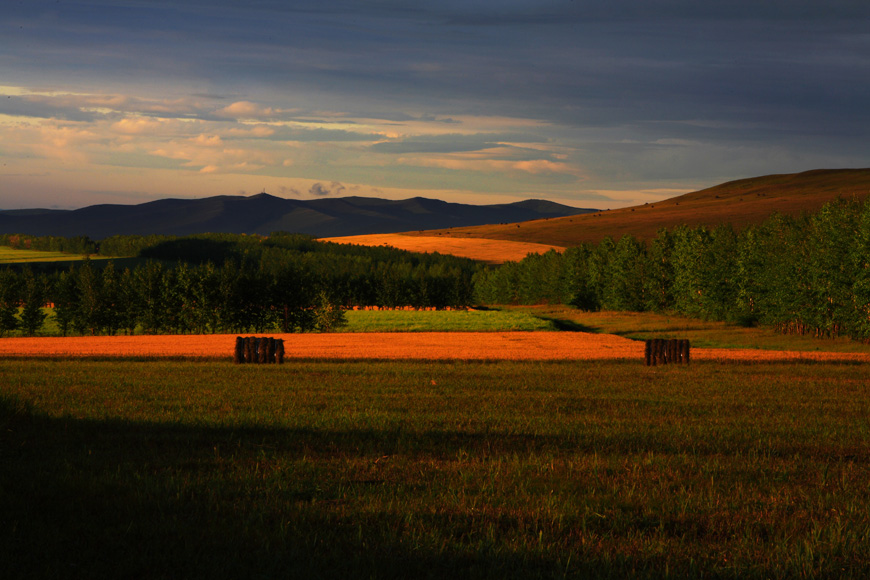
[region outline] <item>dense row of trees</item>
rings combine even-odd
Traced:
[[[116,249],[124,244],[136,249],[139,257],[135,264],[121,269],[113,261],[89,260],[65,269],[35,272],[29,267],[0,269],[0,334],[19,328],[28,335],[38,332],[43,322],[42,304],[53,303],[57,324],[62,334],[170,333],[261,332],[276,328],[286,332],[331,329],[342,322],[344,310],[355,305],[442,307],[469,305],[472,294],[471,278],[478,266],[472,261],[437,255],[418,255],[387,248],[369,248],[317,242],[306,236],[275,234],[268,238],[232,235],[214,235],[179,238],[138,238],[110,240]]]
[[[846,336],[865,341],[870,340],[870,202],[840,201],[828,204],[815,214],[798,218],[774,215],[761,225],[749,227],[738,234],[730,226],[663,229],[648,245],[629,236],[568,249],[562,254],[531,255],[518,263],[511,263],[494,270],[480,271],[475,278],[475,300],[484,303],[565,303],[589,310],[673,311],[695,317],[772,325],[784,332],[830,336]]]
[[[16,234],[0,234],[0,246],[7,246],[17,249],[62,252],[80,255],[96,254],[99,246],[87,236],[80,236],[69,238],[54,236],[32,236]]]

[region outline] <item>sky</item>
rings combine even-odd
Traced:
[[[474,204],[503,203],[532,198],[597,209],[638,205],[744,177],[827,168],[870,167],[870,2],[863,0],[472,0],[406,1],[393,0],[2,0],[0,32],[0,209],[43,207],[69,209],[102,203],[135,204],[168,197],[183,198],[266,193],[295,200],[356,195],[397,199],[421,196]]]

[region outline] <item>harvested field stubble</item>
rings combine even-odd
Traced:
[[[642,363],[644,356],[644,343],[613,335],[576,332],[421,332],[413,333],[307,334],[282,334],[274,336],[284,340],[284,359],[327,359],[350,360],[380,359],[395,360],[581,360],[634,359]],[[232,359],[236,335],[150,335],[134,336],[10,338],[0,339],[0,357],[84,357]],[[775,362],[791,362],[812,361],[870,363],[870,354],[734,349],[692,348],[692,361]]]

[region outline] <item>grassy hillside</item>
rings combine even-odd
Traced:
[[[641,239],[651,239],[661,227],[671,228],[681,224],[713,226],[728,222],[738,228],[761,222],[774,212],[794,215],[818,210],[824,204],[839,197],[865,199],[870,193],[870,169],[843,169],[839,170],[818,170],[795,174],[774,175],[738,180],[652,204],[566,217],[508,224],[433,230],[407,234],[412,235],[469,238],[483,238],[566,246],[572,246],[584,242],[598,242],[607,235],[617,239],[626,233]]]

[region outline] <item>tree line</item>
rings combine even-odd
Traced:
[[[95,253],[111,250],[119,255],[136,253],[136,264],[121,268],[111,260],[86,260],[68,267],[54,269],[49,265],[0,268],[0,336],[16,329],[30,335],[40,332],[46,317],[42,305],[54,304],[55,323],[62,334],[173,333],[263,332],[273,329],[287,332],[331,329],[343,322],[345,309],[358,305],[387,307],[406,306],[445,308],[469,305],[472,295],[472,275],[480,267],[472,261],[448,256],[415,254],[389,248],[371,248],[323,243],[306,236],[277,233],[267,237],[224,234],[183,237],[118,237],[101,242]],[[43,241],[32,237],[31,249]]]
[[[0,334],[18,328],[31,335],[39,330],[44,314],[38,305],[53,302],[60,331],[89,334],[127,332],[238,332],[278,329],[289,331],[327,329],[341,322],[340,312],[355,305],[442,307],[476,304],[521,304],[564,303],[586,310],[674,312],[705,319],[733,321],[744,325],[765,324],[784,332],[870,341],[870,201],[840,200],[802,217],[774,215],[761,224],[737,232],[729,226],[664,228],[648,243],[626,236],[539,255],[533,253],[521,261],[487,269],[470,260],[434,254],[416,254],[393,249],[323,243],[306,236],[277,233],[267,237],[228,234],[176,237],[115,236],[89,247],[97,254],[137,256],[137,265],[123,268],[96,260],[55,272],[8,267],[0,269]],[[30,247],[57,242],[52,239],[30,238]],[[75,245],[94,243],[80,238]]]
[[[628,235],[616,240],[606,238],[598,244],[586,244],[558,253],[531,255],[519,262],[506,264],[496,269],[482,270],[475,275],[475,301],[490,304],[565,303],[586,310],[609,310],[675,312],[693,317],[772,326],[783,332],[829,337],[846,336],[863,341],[870,341],[870,201],[840,200],[827,204],[818,212],[796,218],[775,214],[760,225],[748,227],[738,233],[727,224],[713,228],[684,226],[661,230],[648,244]]]

